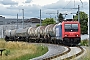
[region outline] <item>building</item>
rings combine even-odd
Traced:
[[[25,19],[22,21],[22,19],[18,19],[18,20],[14,18],[7,18],[0,16],[0,25],[22,25],[22,23],[23,21],[24,28],[26,24],[27,25],[32,27],[36,27],[36,25],[40,23],[40,19],[36,18]]]
[[[3,38],[5,36],[3,35],[5,30],[15,29],[20,28],[24,27],[22,28],[30,27],[36,27],[37,24],[40,24],[40,19],[36,18],[24,19],[23,23],[24,22],[22,26],[22,20],[23,19],[17,19],[19,20],[12,18],[7,18],[0,16],[0,38]]]
[[[5,17],[0,16],[0,25],[3,25],[5,20]]]

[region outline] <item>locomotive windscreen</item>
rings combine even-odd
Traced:
[[[65,24],[65,32],[77,32],[78,30],[78,24]]]

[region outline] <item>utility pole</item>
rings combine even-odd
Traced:
[[[57,19],[56,23],[58,23],[59,11],[58,9],[57,11]]]
[[[18,12],[17,14],[17,30],[18,28]]]
[[[1,38],[5,37],[4,36],[4,32],[3,34],[4,28],[3,29],[4,25],[2,25],[2,31]]]
[[[59,15],[59,10],[57,10],[57,19]]]
[[[89,19],[90,19],[88,16],[88,23],[87,24],[88,28],[88,32],[89,44],[90,47],[90,31],[89,33],[90,28],[89,30],[90,26],[89,27],[90,23]]]
[[[3,21],[2,29],[2,33],[1,38],[4,38],[4,34],[5,30],[4,25],[5,27],[5,22]]]
[[[40,27],[41,25],[41,8],[40,10]]]
[[[24,28],[24,9],[22,9],[23,16],[22,23],[22,28]]]
[[[79,10],[80,8],[78,4],[78,22],[80,22],[80,15]]]
[[[90,48],[90,9],[89,10],[89,50]],[[89,9],[90,8],[90,4],[89,5]],[[89,1],[89,3],[90,3],[90,0]]]

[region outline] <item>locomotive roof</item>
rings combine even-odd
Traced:
[[[80,23],[77,21],[64,21],[61,23]]]

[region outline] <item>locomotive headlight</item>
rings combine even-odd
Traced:
[[[64,35],[67,37],[69,35]]]
[[[77,35],[76,35],[77,37],[79,36]]]

